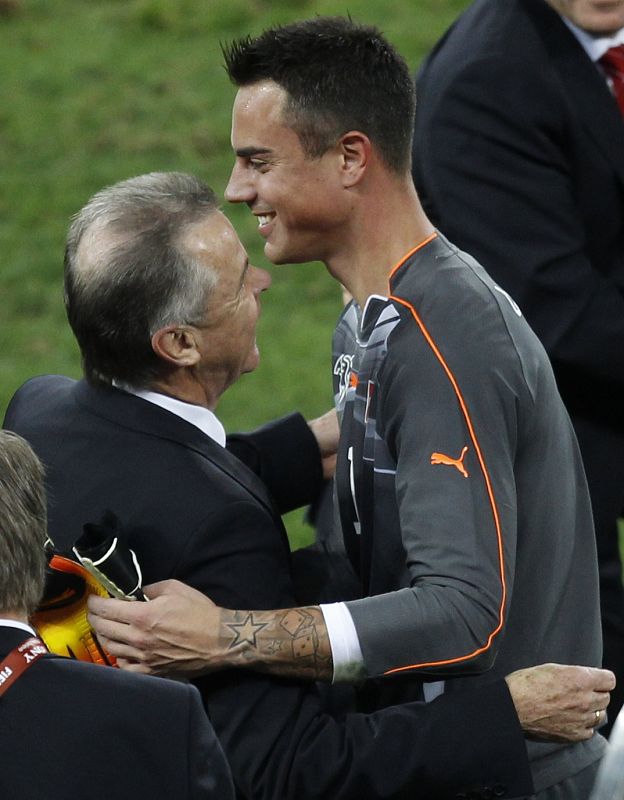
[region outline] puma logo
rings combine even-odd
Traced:
[[[465,477],[467,478],[469,475],[463,464],[463,460],[468,449],[468,447],[464,446],[458,459],[455,459],[442,453],[434,452],[431,456],[431,464],[433,465],[442,464],[456,467],[459,472]]]

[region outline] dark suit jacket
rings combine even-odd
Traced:
[[[589,414],[602,400],[621,410],[624,387],[624,122],[605,80],[557,13],[542,0],[476,0],[443,38],[424,63],[417,79],[417,115],[414,146],[414,179],[427,213],[450,239],[476,257],[522,307],[562,376],[584,377],[588,386],[574,386],[573,399],[584,400]],[[593,396],[605,383],[619,389],[618,399]],[[624,415],[617,413],[617,423],[624,430]]]
[[[497,282],[515,298],[548,351],[565,404],[571,413],[583,454],[595,514],[604,616],[621,638],[624,634],[624,611],[615,523],[624,505],[624,122],[603,76],[558,14],[543,0],[476,0],[441,40],[421,68],[417,80],[417,105],[413,162],[414,180],[427,213],[447,237],[477,258]]]
[[[225,608],[287,608],[295,603],[290,579],[288,543],[277,508],[261,481],[242,462],[181,419],[141,399],[115,389],[97,388],[56,375],[30,380],[11,401],[4,424],[29,440],[46,465],[49,491],[50,534],[58,545],[67,546],[80,533],[83,522],[97,519],[107,507],[118,515],[143,566],[145,583],[175,577],[203,591]],[[247,797],[280,800],[330,797],[335,800],[395,797],[447,798],[462,790],[497,786],[501,796],[526,796],[531,790],[525,744],[504,682],[425,705],[416,703],[366,715],[350,714],[340,721],[327,714],[317,689],[248,672],[230,671],[200,679],[197,683],[229,761],[240,794]],[[237,439],[237,452],[258,467],[285,507],[286,499],[315,493],[320,476],[318,449],[303,419],[295,415],[252,436]]]
[[[0,796],[4,798],[27,798],[31,800],[60,800],[149,798],[153,800],[227,800],[234,797],[234,789],[224,755],[202,707],[200,698],[194,687],[171,681],[141,676],[49,655],[38,660],[6,691],[0,702],[0,750],[2,757],[0,776]],[[0,661],[30,635],[24,631],[0,625]]]

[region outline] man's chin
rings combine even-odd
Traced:
[[[613,24],[605,26],[603,22],[598,22],[592,27],[585,28],[586,32],[590,34],[593,37],[597,38],[613,36],[619,30],[624,26],[624,21],[615,28]]]
[[[617,10],[612,10],[606,9],[602,10],[594,10],[592,14],[588,12],[585,18],[576,21],[579,26],[583,28],[593,36],[598,37],[614,35],[618,31],[624,26],[624,13],[621,8]]]
[[[285,258],[279,251],[271,247],[270,243],[267,242],[264,247],[264,254],[267,259],[273,264],[278,265],[286,264],[291,262]]]
[[[264,247],[264,255],[273,265],[280,265],[306,263],[317,259],[307,257],[303,254],[299,254],[292,252],[287,252],[279,249],[271,245],[271,243],[267,241]]]

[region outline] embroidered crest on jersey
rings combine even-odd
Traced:
[[[338,378],[338,401],[341,405],[344,401],[345,396],[350,383],[352,372],[353,354],[343,353],[339,355],[334,364],[333,373]]]

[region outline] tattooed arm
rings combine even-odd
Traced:
[[[318,606],[266,611],[245,611],[224,609],[217,606],[203,594],[177,581],[168,580],[145,588],[150,603],[130,603],[126,601],[91,597],[89,619],[103,645],[128,670],[152,674],[191,677],[229,667],[245,667],[277,675],[321,681],[331,681],[333,673],[331,650],[323,615]]]
[[[261,611],[234,611],[220,608],[199,592],[177,581],[169,580],[145,588],[152,601],[147,603],[89,597],[90,619],[107,650],[120,658],[120,666],[132,671],[181,677],[192,677],[227,667],[246,667],[278,675],[330,681],[332,674],[332,660],[322,612],[318,607]],[[545,664],[513,672],[505,678],[521,725],[527,735],[554,741],[578,741],[588,738],[594,728],[601,723],[615,680],[611,672],[588,667]]]

